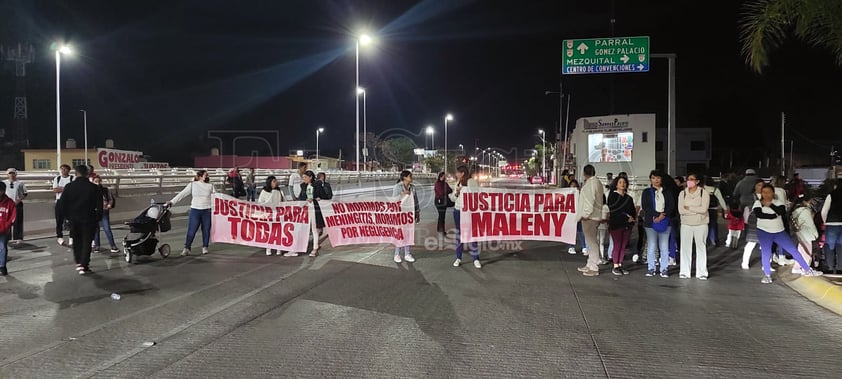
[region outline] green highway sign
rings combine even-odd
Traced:
[[[632,72],[648,72],[650,58],[649,39],[648,35],[640,37],[620,37],[585,39],[563,40],[562,74],[594,74]]]

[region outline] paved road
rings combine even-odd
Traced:
[[[97,254],[91,276],[76,276],[71,254],[48,238],[12,251],[11,274],[0,281],[0,377],[66,378],[71,377],[133,378],[236,377],[699,377],[837,377],[842,339],[842,319],[804,299],[783,284],[760,285],[760,270],[740,271],[737,255],[720,248],[710,260],[711,281],[645,278],[643,267],[634,267],[631,275],[616,278],[604,270],[598,278],[585,278],[575,270],[586,258],[568,255],[558,244],[542,243],[502,246],[482,252],[484,267],[479,271],[469,264],[454,269],[451,246],[439,251],[428,236],[435,228],[433,210],[425,208],[415,250],[417,263],[396,265],[388,245],[337,249],[323,248],[320,258],[267,256],[259,249],[222,245],[212,246],[210,255],[163,259],[157,255],[128,266],[119,255]],[[178,247],[183,237],[185,222],[179,219],[164,240]],[[123,296],[118,302],[109,297],[115,292]]]

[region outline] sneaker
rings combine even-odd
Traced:
[[[630,273],[630,272],[626,270],[621,266],[620,269],[619,267],[621,273],[624,275],[629,275]]]
[[[804,273],[803,269],[800,266],[796,265],[792,267],[792,274],[799,275],[803,275]]]
[[[181,256],[189,256],[191,252],[192,251],[188,248],[184,248],[182,251]]]
[[[665,278],[669,278],[669,275],[667,270],[662,270],[660,273],[660,277]]]
[[[76,271],[79,271],[84,269],[83,265],[77,264],[75,268]]]
[[[741,266],[741,267],[743,270],[747,270],[749,269],[749,265],[747,263],[743,263]]]
[[[295,257],[299,256],[299,253],[289,251],[291,252],[284,253],[283,256],[288,257]]]
[[[269,256],[273,255],[272,249],[266,249],[265,253],[268,257]]]
[[[461,264],[461,259],[456,259],[453,264],[454,267],[459,267]]]
[[[640,255],[638,254],[634,254],[632,258],[633,263],[637,263],[639,261],[640,257]]]
[[[600,259],[598,263],[600,265],[605,265],[610,263],[610,261],[604,259]]]
[[[8,274],[7,268],[4,266],[2,267],[0,267],[0,276],[7,276]]]
[[[68,239],[68,245],[66,246],[71,247],[73,246],[73,239],[72,237]]]
[[[709,279],[708,278],[707,276],[699,276],[698,279],[701,280],[705,281]]]
[[[587,248],[583,248],[582,250],[582,254],[585,256],[588,256],[588,250]]]
[[[593,277],[595,277],[599,275],[599,271],[589,270],[582,273],[584,276]]]
[[[574,247],[570,247],[568,250],[568,254],[573,255],[577,254],[577,252],[575,248]]]
[[[654,277],[655,275],[655,270],[647,270],[646,274],[644,275],[647,277]]]
[[[586,272],[591,270],[586,266],[581,266],[583,267],[579,267],[576,269],[580,272]]]
[[[415,262],[415,258],[409,253],[406,253],[404,257],[404,260],[409,263],[411,263]]]
[[[814,270],[810,269],[812,270],[806,271],[801,275],[804,276],[812,277],[817,276],[822,276],[824,272],[820,271]]]
[[[100,246],[94,245],[92,245],[92,252],[98,252],[100,250]]]
[[[64,238],[59,237],[58,239],[57,237],[57,244],[61,246],[64,246],[65,242]]]
[[[675,258],[669,258],[669,266],[676,266],[677,264]]]
[[[473,263],[474,267],[481,270],[482,266],[479,260],[474,260]]]
[[[621,276],[623,275],[619,267],[614,267],[611,272],[613,275],[617,276]]]
[[[80,275],[84,275],[87,274],[87,271],[83,268],[79,270],[76,272]]]
[[[92,242],[91,245],[92,249],[94,248],[98,248],[98,247],[95,242]]]
[[[394,257],[394,262],[396,263],[400,263],[402,262],[401,258],[399,254],[395,254]]]
[[[111,253],[118,253],[121,251],[116,247],[114,247],[112,246],[109,251]]]
[[[772,282],[772,278],[769,276],[764,276],[761,281],[762,284],[771,284]]]
[[[680,274],[679,277],[681,279],[690,279],[690,275],[684,274]]]
[[[207,247],[203,247],[202,249],[202,253],[200,254],[204,255],[207,255],[209,253],[209,249]]]

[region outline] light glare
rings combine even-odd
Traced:
[[[362,34],[359,38],[359,43],[364,46],[369,44],[372,42],[372,38],[368,35],[366,34]]]

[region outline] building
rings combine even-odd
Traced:
[[[34,171],[57,170],[60,165],[55,162],[57,158],[55,149],[21,149],[24,156],[24,171]],[[96,170],[102,169],[97,160],[97,149],[88,148],[88,160],[85,159],[85,149],[71,148],[73,149],[62,149],[61,151],[63,164],[68,164],[74,167],[84,164],[92,164]]]
[[[696,173],[705,174],[709,173],[711,158],[712,160],[712,132],[710,128],[680,128],[676,130],[676,138],[675,155],[676,167],[673,173],[669,174],[685,176],[689,173]],[[667,128],[661,128],[656,130],[656,140],[655,144],[656,158],[656,169],[663,170],[666,168],[667,156],[666,150]]]
[[[235,167],[244,168],[277,169],[292,169],[297,168],[299,162],[306,162],[311,170],[316,171],[320,171],[335,170],[339,168],[339,160],[335,158],[320,156],[318,160],[301,155],[279,156],[248,156],[226,155],[219,155],[217,149],[212,149],[210,156],[194,157],[194,167],[199,168],[231,168]]]
[[[22,149],[24,160],[23,170],[32,171],[57,170],[61,164],[67,164],[73,167],[86,164],[93,166],[95,170],[114,169],[156,169],[169,168],[169,164],[165,162],[149,162],[143,152],[113,149],[113,140],[106,140],[106,148],[87,148],[87,155],[85,149],[76,148],[76,143],[72,138],[66,141],[66,148],[61,149],[62,162],[56,162],[58,152],[54,149]]]

